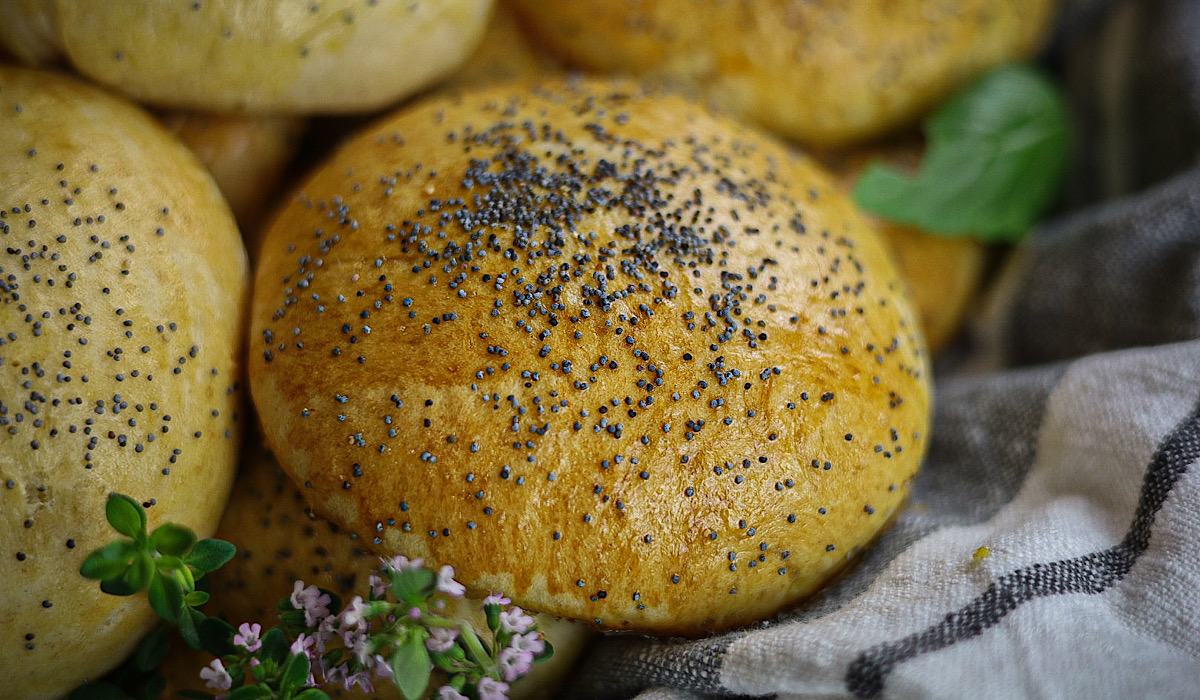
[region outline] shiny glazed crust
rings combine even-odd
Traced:
[[[98,90],[50,73],[0,66],[0,330],[0,569],[0,658],[8,697],[60,697],[84,679],[97,677],[124,658],[156,619],[144,596],[118,599],[77,574],[87,553],[118,538],[104,518],[108,493],[121,491],[147,504],[151,528],[167,520],[184,523],[206,536],[216,527],[234,477],[241,402],[238,389],[248,285],[247,261],[234,221],[211,179],[192,154],[139,109]]]
[[[512,0],[513,7],[544,44],[585,69],[667,79],[730,113],[754,121],[780,134],[808,144],[841,145],[871,137],[919,119],[924,112],[985,69],[1001,62],[1029,57],[1042,43],[1057,0],[794,0],[762,2],[744,0]]]
[[[320,513],[362,535],[374,548],[452,565],[473,593],[502,589],[520,606],[610,627],[699,635],[760,619],[807,596],[872,538],[901,503],[924,450],[930,390],[920,331],[885,249],[829,175],[774,141],[673,98],[643,95],[631,84],[551,81],[504,86],[427,101],[386,119],[349,143],[302,186],[266,232],[252,308],[250,382],[269,445]]]
[[[42,31],[26,34],[0,30],[0,37],[18,57],[45,58],[47,33],[79,72],[140,101],[158,106],[217,111],[344,114],[373,110],[392,104],[447,75],[469,55],[481,36],[493,0],[443,0],[416,2],[409,0],[202,0],[123,0],[119,2],[77,2],[73,0],[47,0],[34,7],[25,1],[5,12]]]

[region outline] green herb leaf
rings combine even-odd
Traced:
[[[429,683],[432,671],[430,656],[425,644],[426,635],[423,629],[412,629],[410,634],[397,646],[390,661],[396,686],[407,700],[417,700],[422,697]]]
[[[200,691],[186,690],[179,690],[177,692],[180,696],[197,700],[211,700],[215,697],[213,694]]]
[[[178,629],[181,636],[188,646],[197,651],[207,651],[201,640],[198,630],[198,626],[207,619],[203,614],[193,608],[189,608],[185,607],[184,614],[179,615],[178,624]]]
[[[106,505],[106,517],[111,526],[120,533],[136,540],[144,537],[147,520],[144,508],[134,499],[126,495],[114,493],[110,495]]]
[[[932,233],[974,237],[990,242],[1019,240],[1054,200],[1065,172],[1069,146],[1069,118],[1063,97],[1047,77],[1030,66],[1013,64],[995,68],[955,96],[925,122],[929,147],[915,177],[909,177],[886,166],[872,163],[859,180],[853,194],[858,206],[882,218],[918,227]]]
[[[204,591],[191,591],[184,596],[184,600],[185,604],[191,607],[198,607],[207,603],[210,598],[210,594]]]
[[[237,649],[232,640],[236,632],[234,628],[222,618],[216,617],[205,617],[193,609],[192,610],[204,618],[196,623],[197,634],[202,650],[206,651],[214,656],[221,657],[237,653]]]
[[[428,599],[434,590],[437,582],[436,574],[431,570],[424,568],[413,568],[402,571],[391,571],[390,576],[392,583],[391,589],[393,594],[397,599],[411,606],[415,606]]]
[[[130,565],[119,577],[107,579],[101,582],[101,591],[112,595],[125,596],[132,595],[147,589],[155,575],[155,564],[149,553],[144,550],[139,550]]]
[[[535,663],[545,661],[551,659],[554,654],[554,649],[552,644],[543,635],[542,639],[544,643],[544,648],[542,652],[536,655],[533,659]]]
[[[295,700],[331,700],[329,696],[322,690],[315,688],[310,688],[304,690],[295,696]]]
[[[237,550],[233,544],[222,540],[210,538],[197,541],[184,559],[186,563],[206,573],[216,570],[232,559]]]
[[[254,685],[240,687],[225,696],[226,700],[257,700],[261,698],[267,698],[271,696],[270,690],[264,686]]]
[[[143,638],[136,649],[134,659],[137,668],[142,671],[149,671],[154,669],[162,662],[169,650],[170,646],[166,627],[161,625]]]
[[[287,660],[279,682],[281,691],[286,698],[302,688],[308,680],[310,668],[309,660],[306,654],[292,654]]]
[[[273,628],[262,636],[262,647],[260,652],[260,656],[264,661],[267,659],[274,661],[277,666],[282,666],[286,660],[290,652],[290,642],[282,630],[277,628]]]
[[[501,607],[497,604],[491,603],[483,606],[484,608],[486,623],[490,631],[494,632],[499,628],[500,620],[499,615],[501,611]]]
[[[189,528],[173,523],[168,522],[156,528],[150,537],[150,543],[154,549],[163,554],[169,556],[180,557],[186,554],[196,542],[196,534]]]
[[[161,617],[171,622],[178,624],[185,607],[183,590],[178,581],[171,576],[155,574],[149,585],[148,596],[150,604]]]
[[[158,700],[165,689],[166,684],[166,680],[164,676],[156,674],[147,679],[138,694],[139,700]]]
[[[138,549],[137,545],[131,540],[122,539],[111,543],[92,552],[85,560],[80,568],[80,574],[88,579],[99,580],[116,578],[123,574]]]

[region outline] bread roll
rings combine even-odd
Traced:
[[[534,42],[519,24],[514,12],[506,2],[497,2],[480,42],[472,54],[440,87],[449,88],[460,88],[521,78],[562,69],[559,62]]]
[[[206,614],[221,617],[236,627],[244,622],[258,622],[266,630],[278,622],[276,604],[293,593],[293,581],[301,580],[335,592],[346,601],[367,591],[367,576],[379,566],[379,558],[367,550],[353,537],[328,521],[312,514],[298,489],[286,477],[265,449],[249,450],[216,536],[236,544],[239,552],[233,561],[209,575],[212,599],[203,609]],[[553,658],[535,665],[533,671],[512,685],[514,700],[550,697],[589,637],[585,627],[539,614],[536,622],[556,649]],[[198,673],[213,657],[178,650],[162,669],[168,680],[167,697],[176,697],[178,689],[205,690]],[[448,614],[469,620],[483,636],[489,635],[478,598],[453,600]],[[401,698],[391,682],[382,681],[373,694],[344,691],[339,683],[323,688],[335,698]]]
[[[520,606],[613,628],[696,635],[758,620],[808,596],[875,536],[901,504],[924,450],[930,391],[923,342],[902,284],[879,239],[826,172],[766,137],[675,98],[642,94],[631,84],[550,81],[497,87],[431,100],[395,114],[349,143],[299,188],[265,234],[252,307],[251,388],[269,445],[319,513],[363,536],[374,548],[452,565],[470,591],[504,590]]]
[[[235,473],[238,435],[240,353],[248,280],[246,257],[231,214],[210,177],[194,156],[145,112],[96,89],[50,73],[0,66],[0,250],[0,562],[0,668],[5,669],[6,697],[45,698],[62,696],[82,680],[98,677],[123,659],[157,619],[144,595],[127,598],[106,595],[77,572],[88,553],[120,537],[105,521],[105,499],[110,492],[125,493],[147,504],[151,529],[166,520],[186,524],[205,537],[215,529]]]
[[[492,0],[275,0],[122,0],[118,2],[80,2],[73,0],[23,1],[9,11],[27,16],[23,24],[40,28],[36,33],[0,31],[0,37],[18,57],[47,55],[47,34],[81,74],[154,106],[229,112],[308,114],[336,114],[369,111],[390,105],[447,75],[468,56],[480,38]]]
[[[746,0],[513,0],[514,8],[545,45],[585,69],[665,79],[695,93],[729,113],[754,121],[780,134],[811,145],[843,145],[875,136],[913,121],[972,78],[998,63],[1029,57],[1040,46],[1050,24],[1057,0],[821,0],[754,1]]]
[[[171,112],[160,116],[163,123],[190,147],[213,176],[231,208],[243,234],[247,249],[252,256],[256,254],[259,228],[283,185],[286,169],[296,155],[306,123],[299,117],[227,115],[195,112]]]

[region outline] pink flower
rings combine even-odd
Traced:
[[[509,641],[509,646],[522,652],[527,652],[534,656],[541,653],[545,650],[545,643],[542,634],[538,632],[531,632],[515,636]]]
[[[249,652],[256,652],[261,646],[261,625],[258,623],[242,623],[239,628],[239,633],[234,636],[234,644],[242,647]]]
[[[492,605],[496,605],[505,606],[511,604],[512,601],[506,597],[503,593],[499,593],[495,594],[492,594],[486,597],[483,601],[483,606]]]
[[[367,627],[368,622],[367,618],[368,608],[360,596],[355,596],[349,605],[341,612],[340,616],[341,626],[342,630],[361,629]]]
[[[505,681],[513,681],[528,672],[532,668],[533,660],[533,653],[522,651],[512,647],[508,647],[501,651],[497,658],[497,662]]]
[[[326,594],[321,593],[315,585],[305,586],[303,581],[298,580],[294,582],[294,590],[290,598],[293,608],[305,611],[306,626],[315,628],[330,612],[327,606],[331,601],[330,597]]]
[[[507,700],[508,684],[485,676],[478,681],[477,689],[480,700]]]
[[[209,666],[200,671],[200,677],[204,680],[207,687],[220,690],[225,690],[230,689],[233,680],[224,667],[220,659],[214,659]]]
[[[352,691],[355,685],[359,685],[365,693],[373,693],[374,690],[369,671],[361,670],[360,671],[347,675],[342,681],[344,688],[348,691]]]
[[[431,635],[426,641],[426,646],[429,651],[436,652],[445,652],[450,650],[454,645],[459,633],[457,629],[436,627],[431,629]]]
[[[443,686],[437,690],[436,700],[468,700],[467,696],[463,695],[451,686]]]
[[[436,589],[441,591],[454,598],[461,598],[465,593],[465,586],[453,579],[454,571],[450,565],[444,565],[438,570]]]
[[[389,585],[389,582],[376,574],[371,574],[368,579],[373,598],[382,598],[388,589]]]
[[[519,634],[525,633],[534,623],[533,618],[528,615],[519,607],[514,607],[509,610],[504,610],[499,613],[499,619],[501,627],[504,631]]]
[[[423,559],[416,559],[410,560],[406,557],[402,555],[397,555],[389,559],[381,560],[385,568],[393,570],[397,572],[403,572],[409,570],[421,568],[423,564]]]
[[[314,642],[314,638],[303,633],[300,633],[290,646],[290,653],[296,655],[307,655],[309,648],[313,646]]]
[[[354,653],[360,664],[369,667],[368,661],[370,654],[373,650],[371,649],[370,636],[366,630],[361,628],[346,633],[342,638],[348,648]]]

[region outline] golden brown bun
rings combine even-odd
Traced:
[[[208,173],[188,150],[141,110],[95,89],[50,73],[0,66],[0,238],[5,252],[0,258],[0,530],[0,666],[5,669],[6,697],[57,697],[120,662],[156,619],[144,596],[121,598],[106,595],[77,572],[87,553],[118,538],[104,518],[106,496],[115,490],[147,503],[151,528],[167,520],[186,524],[205,536],[216,527],[235,473],[238,430],[240,355],[248,280],[246,258],[233,218]]]
[[[365,550],[358,541],[325,519],[313,515],[296,487],[289,481],[265,449],[249,450],[216,536],[236,544],[239,553],[228,565],[209,575],[212,599],[203,609],[206,614],[221,617],[236,627],[245,622],[259,622],[265,630],[278,623],[276,603],[293,592],[293,582],[299,579],[337,593],[346,601],[367,591],[367,576],[379,566],[379,557]],[[556,649],[552,659],[536,664],[531,673],[512,685],[513,699],[550,697],[590,637],[583,626],[539,614],[536,621]],[[175,697],[178,689],[205,690],[198,674],[213,658],[177,645],[162,671],[169,681],[165,697]],[[483,636],[488,634],[478,599],[453,600],[447,612],[469,620]],[[374,694],[344,691],[339,684],[330,684],[324,689],[336,698],[400,698],[399,692],[387,682],[380,682]]]
[[[482,38],[474,52],[441,86],[447,88],[460,88],[533,76],[537,74],[561,69],[559,62],[535,44],[519,24],[513,11],[505,1],[497,1]]]
[[[936,354],[952,340],[960,328],[982,284],[987,261],[987,248],[981,241],[969,238],[954,238],[928,233],[918,228],[877,219],[873,219],[889,248],[910,291],[931,354]],[[919,163],[922,146],[910,140],[897,143],[871,147],[843,153],[830,152],[815,154],[817,158],[839,176],[848,191],[852,190],[857,179],[871,162],[878,159],[903,170],[914,171]]]
[[[0,37],[18,57],[47,55],[47,32],[78,72],[150,105],[198,110],[298,114],[336,114],[368,111],[390,105],[447,75],[471,53],[482,32],[493,0],[271,0],[267,2],[240,0],[122,0],[118,2],[78,2],[74,0],[47,0],[9,10],[26,18],[26,24],[41,28],[37,34],[0,31]]]
[[[234,213],[251,256],[257,255],[259,228],[285,177],[285,169],[295,156],[305,127],[305,121],[299,117],[225,115],[191,112],[171,112],[160,117],[168,129],[176,133],[210,171]]]
[[[772,140],[671,97],[643,96],[630,84],[549,81],[505,86],[428,101],[398,113],[350,142],[304,184],[266,232],[252,308],[251,385],[269,445],[322,514],[371,539],[375,547],[453,565],[470,591],[504,590],[521,606],[610,627],[696,635],[760,619],[808,595],[873,537],[901,502],[924,449],[929,387],[920,331],[885,248],[828,174]]]
[[[757,2],[742,0],[512,0],[516,10],[547,46],[583,68],[665,79],[699,95],[724,111],[754,121],[780,134],[808,144],[841,145],[871,137],[918,119],[925,111],[985,69],[1002,62],[1029,56],[1040,46],[1058,0],[954,0],[800,0]]]

